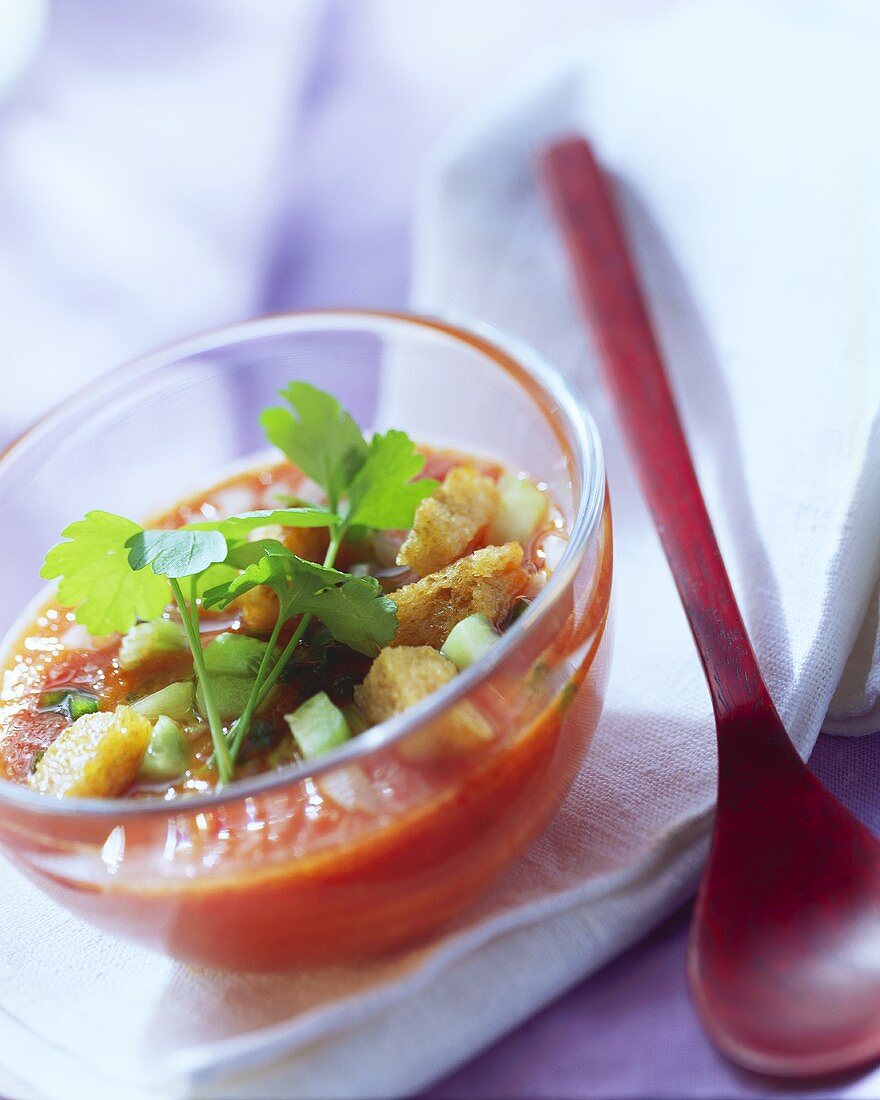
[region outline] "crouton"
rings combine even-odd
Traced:
[[[252,530],[248,536],[248,541],[253,542],[270,539],[282,543],[289,551],[306,560],[314,562],[322,562],[329,546],[329,531],[327,527],[293,527],[278,525],[268,525]]]
[[[93,713],[82,716],[67,729],[47,748],[28,778],[29,787],[39,792],[60,797],[114,797],[123,793],[135,779],[152,735],[152,723],[128,707],[119,705],[114,712]]]
[[[457,671],[454,664],[429,646],[385,648],[375,660],[363,684],[355,689],[355,699],[365,718],[371,725],[384,721],[410,708],[455,678]],[[456,705],[435,725],[408,738],[400,744],[401,754],[420,763],[454,757],[485,744],[492,739],[492,728],[471,702],[463,702]]]
[[[386,648],[379,653],[363,683],[355,689],[355,701],[370,725],[377,724],[407,709],[455,678],[457,670],[453,663],[429,646]]]
[[[238,614],[245,630],[254,634],[269,634],[274,627],[280,611],[277,597],[273,591],[264,585],[260,585],[241,595],[231,606]]]
[[[322,561],[329,545],[329,533],[327,528],[297,528],[278,525],[267,525],[250,531],[248,541],[254,542],[266,539],[274,539],[298,556],[306,560],[318,562]],[[242,595],[235,603],[245,629],[253,633],[271,633],[278,616],[278,603],[276,595],[267,587],[259,586]]]
[[[449,472],[438,490],[420,503],[416,511],[412,529],[401,547],[397,557],[397,564],[409,566],[419,577],[435,572],[453,562],[471,549],[478,535],[491,521],[498,503],[498,488],[493,480],[467,467],[456,467]]]
[[[506,616],[514,600],[525,589],[529,574],[523,564],[524,549],[517,543],[509,543],[499,547],[488,547],[478,550],[441,570],[389,594],[397,606],[399,627],[392,646],[416,646],[429,645],[439,649],[454,626],[463,619],[474,613],[481,613],[497,624]]]

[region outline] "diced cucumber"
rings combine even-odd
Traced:
[[[492,647],[498,639],[499,635],[491,621],[485,615],[477,613],[469,616],[455,625],[440,649],[441,654],[453,662],[459,670],[464,670],[482,658]]]
[[[247,635],[225,632],[213,639],[204,649],[205,666],[209,674],[228,674],[241,677],[255,677],[267,648],[267,643]]]
[[[285,715],[285,719],[302,754],[305,759],[312,759],[324,754],[349,740],[351,735],[344,713],[332,703],[326,693],[322,692],[310,698],[293,713]]]
[[[84,715],[99,712],[99,698],[93,694],[73,689],[61,689],[44,693],[41,697],[38,710],[45,712],[54,712],[66,715],[74,722]]]
[[[191,759],[190,747],[180,726],[169,717],[161,715],[155,723],[150,741],[140,767],[140,776],[148,781],[160,781],[173,779],[183,774]]]
[[[498,479],[499,499],[497,510],[487,533],[488,544],[499,545],[512,541],[526,545],[532,539],[548,510],[548,500],[546,494],[529,481],[510,474],[504,474]]]
[[[267,643],[247,635],[224,632],[211,641],[204,649],[205,664],[219,712],[223,719],[237,719],[245,709],[259,668],[268,647]],[[206,713],[201,684],[196,691],[196,701],[201,712]],[[272,703],[272,694],[258,710],[262,710]]]
[[[354,736],[365,731],[369,727],[359,707],[353,703],[342,708],[351,735]]]
[[[182,625],[167,619],[158,619],[136,624],[122,638],[118,659],[120,667],[124,670],[133,669],[148,659],[160,653],[185,650],[187,646],[186,636]]]
[[[157,721],[161,715],[178,722],[188,722],[192,717],[194,698],[194,685],[189,680],[170,684],[156,692],[142,698],[132,704],[132,710],[151,721]]]
[[[220,717],[224,720],[231,720],[240,717],[246,706],[255,681],[253,677],[220,674],[210,676],[210,683]],[[278,692],[277,686],[256,709],[257,714],[265,713],[275,702]],[[196,703],[201,714],[206,714],[206,707],[200,683],[195,692]]]
[[[254,677],[223,674],[211,674],[210,684],[220,717],[225,720],[237,718],[241,715],[245,708],[254,684]],[[201,714],[206,714],[206,707],[201,684],[199,684],[196,693],[196,701]]]

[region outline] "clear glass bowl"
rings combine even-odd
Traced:
[[[119,370],[55,410],[17,441],[0,460],[0,507],[15,532],[0,548],[0,629],[14,633],[20,611],[39,591],[38,566],[66,523],[97,507],[141,518],[214,481],[263,447],[257,416],[290,378],[306,379],[335,393],[367,429],[401,426],[418,440],[491,456],[546,483],[564,516],[568,538],[559,542],[556,568],[543,593],[484,660],[415,708],[316,762],[247,780],[215,794],[164,802],[53,800],[0,780],[0,846],[15,865],[58,901],[95,924],[191,963],[238,969],[269,970],[362,959],[413,942],[446,922],[476,898],[513,863],[553,817],[581,765],[600,713],[607,675],[612,539],[601,447],[594,426],[561,378],[527,349],[492,331],[420,317],[362,312],[321,312],[269,317],[191,339]],[[491,718],[497,736],[483,748],[455,757],[430,751],[454,707],[467,699]],[[569,707],[577,693],[576,722]]]

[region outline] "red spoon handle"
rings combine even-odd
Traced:
[[[541,157],[541,168],[574,270],[578,298],[599,344],[601,363],[617,405],[618,416],[684,606],[704,666],[716,713],[720,717],[759,698],[769,699],[728,578],[694,470],[645,302],[611,193],[609,183],[584,139],[574,138],[551,146]]]

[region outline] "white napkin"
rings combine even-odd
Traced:
[[[284,978],[222,976],[191,971],[113,941],[68,916],[1,865],[0,1061],[35,1094],[117,1098],[188,1094],[252,1097],[388,1096],[416,1089],[465,1059],[645,932],[692,887],[705,846],[713,795],[714,747],[708,699],[677,597],[627,465],[571,301],[562,253],[534,184],[531,155],[543,140],[572,125],[586,131],[615,174],[713,517],[772,693],[801,752],[810,750],[865,614],[877,575],[880,520],[878,317],[880,165],[875,127],[877,22],[806,15],[781,5],[701,3],[578,45],[569,78],[555,75],[499,106],[446,144],[429,168],[418,227],[418,306],[467,312],[524,336],[576,379],[601,426],[608,451],[617,543],[615,665],[606,714],[582,775],[554,825],[503,883],[438,941],[390,962]]]

